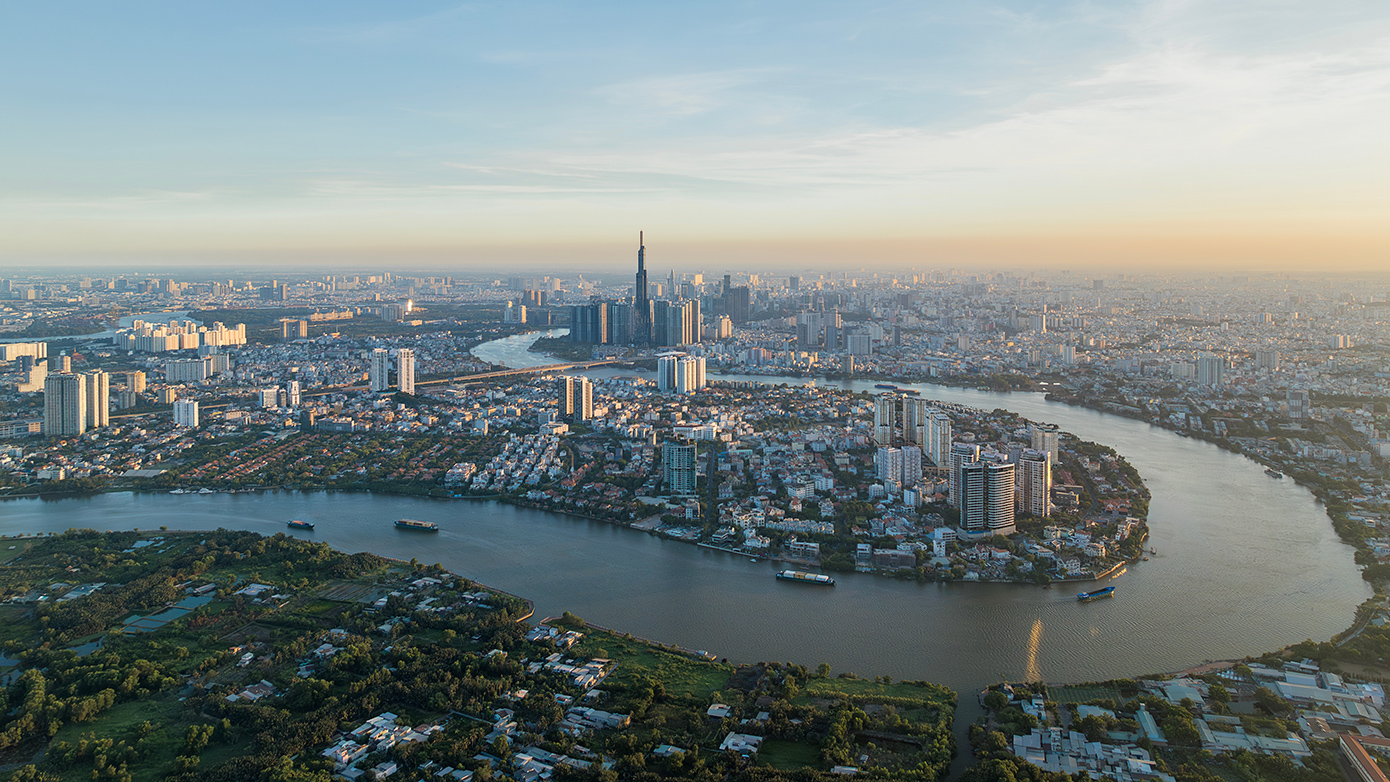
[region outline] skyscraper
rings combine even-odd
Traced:
[[[651,345],[652,333],[652,309],[649,297],[648,281],[645,263],[645,251],[643,233],[639,231],[638,269],[636,274],[634,292],[634,312],[633,323],[634,343],[640,346]]]
[[[413,395],[415,391],[415,357],[412,349],[399,349],[397,355],[397,365],[398,387],[401,393]]]
[[[68,373],[50,374],[46,379],[44,387],[45,397],[45,409],[43,431],[47,437],[79,435],[86,431],[86,419],[85,382],[81,376]]]
[[[173,420],[175,425],[195,428],[199,426],[199,402],[192,400],[180,400],[173,403]]]
[[[573,421],[582,421],[591,419],[593,415],[593,402],[592,381],[585,376],[563,378],[560,393],[559,405],[562,415]]]
[[[1059,428],[1054,424],[1030,424],[1031,445],[1033,450],[1046,452],[1054,462],[1058,460],[1059,456],[1058,448]]]
[[[97,370],[83,375],[85,403],[85,416],[87,428],[92,429],[108,426],[110,402],[109,389],[109,375],[101,370]]]
[[[929,458],[936,467],[947,467],[953,439],[952,419],[945,413],[938,410],[932,412],[930,416],[930,434],[926,445]]]
[[[663,479],[672,494],[685,495],[692,495],[696,493],[697,481],[697,454],[695,445],[666,442],[662,446]]]
[[[386,391],[390,387],[389,380],[390,363],[389,351],[383,348],[376,348],[371,352],[369,367],[369,380],[371,392],[377,393]]]
[[[881,481],[891,481],[901,484],[903,471],[903,456],[900,448],[884,446],[878,448],[875,457],[875,475]]]
[[[1208,353],[1200,356],[1197,363],[1197,380],[1199,384],[1214,387],[1222,385],[1224,381],[1225,358]]]
[[[893,394],[880,394],[875,400],[874,441],[877,445],[884,446],[892,445],[896,438],[897,424],[896,418],[897,408],[897,397]]]
[[[928,445],[930,433],[930,410],[926,400],[906,394],[903,398],[903,410],[902,419],[903,435],[905,442],[916,444],[924,447]]]
[[[923,449],[914,445],[909,445],[902,448],[902,468],[901,483],[904,488],[911,488],[917,486],[923,476],[922,462]]]
[[[1049,453],[1042,450],[1029,449],[1023,451],[1018,462],[1018,509],[1022,512],[1040,518],[1050,515],[1050,498],[1052,485],[1051,472],[1052,459]]]
[[[949,502],[952,507],[960,508],[962,493],[962,477],[964,465],[978,461],[980,452],[979,446],[965,443],[956,443],[951,446],[949,454],[950,480],[949,487]]]
[[[968,535],[1012,535],[1015,531],[1015,465],[1007,462],[997,455],[987,455],[979,460],[961,465],[961,477],[960,526]]]

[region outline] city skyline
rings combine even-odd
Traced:
[[[1102,9],[1069,2],[940,10],[897,6],[712,5],[638,13],[619,3],[574,10],[536,7],[306,5],[290,9],[103,9],[74,14],[37,6],[10,11],[11,27],[25,32],[7,50],[6,140],[0,165],[0,268],[74,265],[397,266],[446,269],[581,268],[602,271],[629,269],[631,232],[639,227],[654,234],[653,268],[903,268],[908,266],[1114,268],[1377,269],[1390,249],[1382,182],[1390,159],[1380,141],[1390,66],[1384,54],[1390,16],[1371,3],[1294,4],[1137,2]]]

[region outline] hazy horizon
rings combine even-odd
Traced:
[[[12,7],[0,102],[0,269],[85,266],[400,267],[447,270],[629,269],[643,229],[655,269],[923,268],[1291,271],[1380,270],[1390,266],[1390,144],[1390,8],[1371,2],[1149,0],[1099,6],[1083,2],[1014,2],[955,8],[899,3],[710,3],[656,8],[616,2],[588,6],[322,3],[196,7],[173,4]]]

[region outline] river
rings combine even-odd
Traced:
[[[317,539],[344,550],[422,559],[535,601],[538,617],[568,610],[602,625],[744,661],[773,660],[831,664],[835,670],[942,682],[962,692],[965,707],[972,691],[1000,678],[1083,681],[1174,670],[1214,659],[1261,653],[1304,638],[1325,639],[1349,625],[1356,605],[1372,594],[1311,493],[1288,480],[1275,481],[1248,459],[1142,422],[1046,401],[1039,393],[996,393],[922,385],[923,396],[988,408],[1003,407],[1115,448],[1136,466],[1153,492],[1149,522],[1155,555],[1115,580],[1116,599],[1079,605],[1074,588],[984,584],[921,584],[862,574],[837,574],[838,587],[820,588],[775,581],[775,566],[598,522],[485,501],[443,501],[379,495],[278,492],[237,495],[111,495],[61,500],[22,499],[0,503],[0,533],[59,531],[70,527],[208,529],[224,526]],[[547,363],[554,360],[523,351],[531,335],[508,338],[475,350],[482,358]],[[397,530],[391,522],[403,517],[437,521],[442,530],[435,534]],[[316,522],[314,531],[287,530],[285,521],[296,518]],[[873,383],[850,381],[849,388],[870,389]]]

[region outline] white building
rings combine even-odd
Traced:
[[[397,356],[397,381],[398,388],[401,393],[413,395],[415,391],[415,357],[412,349],[398,349]]]
[[[173,404],[173,420],[175,425],[195,428],[199,426],[199,402],[192,400],[179,400]]]
[[[389,351],[383,348],[376,348],[371,352],[369,367],[369,378],[370,390],[375,393],[385,392],[390,386],[389,380],[390,364]]]

